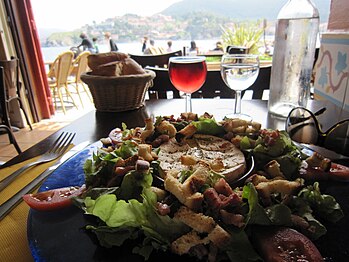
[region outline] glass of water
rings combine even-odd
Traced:
[[[241,114],[241,91],[245,90],[251,86],[256,80],[258,76],[259,72],[259,59],[257,55],[245,54],[226,54],[222,56],[221,65],[221,74],[222,78],[227,86],[236,92],[234,112],[226,117],[233,118],[238,118],[250,121],[252,120],[252,117],[246,114]]]

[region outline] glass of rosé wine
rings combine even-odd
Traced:
[[[206,79],[207,71],[206,58],[203,56],[192,56],[194,57],[186,56],[179,56],[175,57],[171,57],[169,60],[169,64],[168,67],[170,80],[176,89],[184,93],[186,101],[185,108],[185,112],[192,112],[191,94],[199,90],[204,83]]]

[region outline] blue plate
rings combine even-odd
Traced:
[[[142,257],[132,254],[133,243],[124,244],[121,249],[117,247],[109,249],[104,248],[99,245],[95,235],[89,231],[85,231],[85,226],[96,221],[92,218],[83,214],[82,210],[74,206],[54,211],[38,211],[31,209],[29,213],[27,224],[27,231],[29,246],[35,261],[59,261],[70,262],[82,261],[86,262],[99,261],[123,261],[128,262],[143,261]],[[349,239],[347,218],[349,215],[349,204],[348,197],[349,187],[347,183],[342,183],[327,181],[323,189],[323,193],[331,194],[335,197],[342,207],[345,214],[345,218],[335,224],[326,225],[328,233],[315,243],[318,247],[322,255],[332,261],[347,261],[348,248]],[[45,191],[51,189],[69,186],[81,186],[84,182],[83,164],[101,144],[98,142],[91,145],[74,156],[54,171],[41,186],[39,191]],[[168,260],[193,261],[193,258],[182,256],[180,257],[173,254],[154,253],[148,261],[164,261]],[[243,179],[245,179],[252,174],[253,158],[248,161],[249,170]],[[244,182],[239,180],[237,183]]]
[[[80,233],[84,222],[82,211],[74,206],[66,209],[48,212],[38,211],[31,209],[29,213],[27,224],[27,234],[31,252],[35,261],[72,261],[74,257],[76,261],[82,261],[76,251],[70,250],[70,246],[75,245],[74,242],[80,240],[75,237],[86,235]],[[62,187],[73,186],[81,186],[84,182],[84,175],[83,166],[86,160],[91,157],[96,148],[101,145],[99,141],[79,152],[60,166],[46,179],[38,190],[39,192]],[[76,226],[75,230],[70,226]]]

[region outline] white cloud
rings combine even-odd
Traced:
[[[99,22],[111,17],[120,16],[126,13],[130,13],[147,16],[160,12],[172,4],[182,0],[102,0],[61,0],[57,1],[49,0],[31,0],[35,19],[38,28],[47,28],[76,29],[86,24],[90,24],[94,21]]]

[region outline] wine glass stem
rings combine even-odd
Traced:
[[[236,91],[235,104],[234,113],[236,114],[240,114],[241,112],[241,91]]]
[[[191,95],[190,93],[185,93],[185,98],[186,102],[185,107],[186,112],[192,112],[192,108]]]

